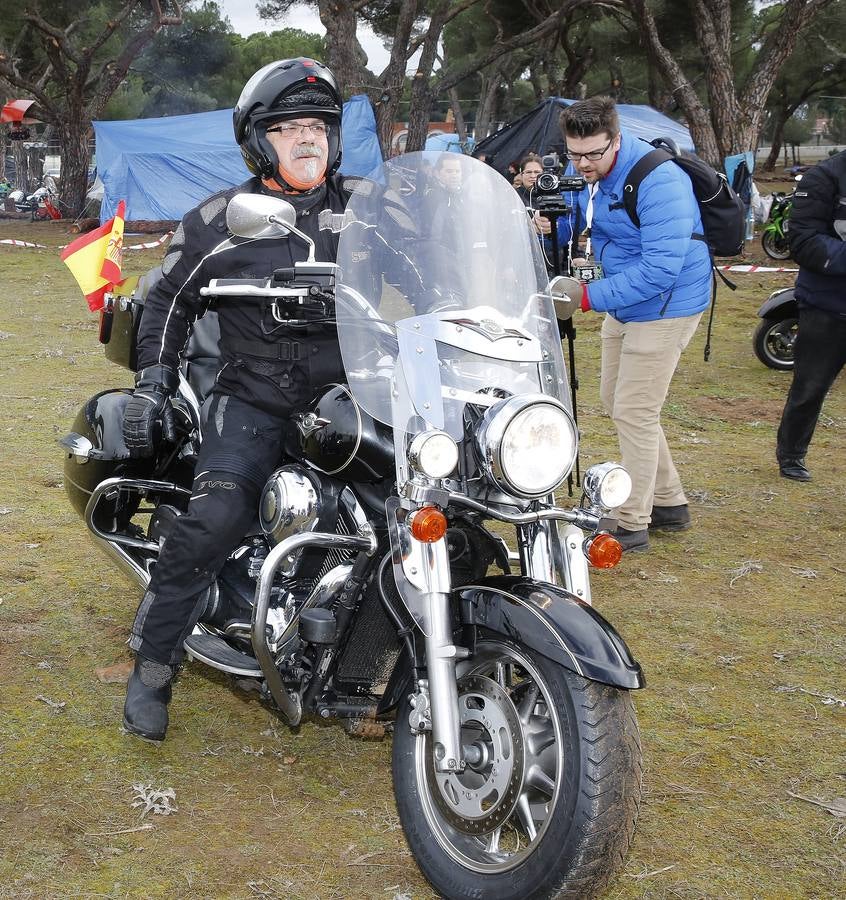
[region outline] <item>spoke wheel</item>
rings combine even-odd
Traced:
[[[478,641],[476,656],[458,666],[459,716],[466,766],[460,774],[435,772],[430,733],[414,734],[408,726],[407,704],[400,709],[394,741],[394,783],[400,817],[412,850],[426,877],[443,897],[555,898],[570,885],[581,893],[589,883],[597,890],[622,863],[633,830],[640,798],[640,744],[629,694],[587,681],[534,653],[503,640]]]

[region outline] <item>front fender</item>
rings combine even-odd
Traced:
[[[518,576],[495,576],[458,589],[460,614],[463,624],[483,627],[531,648],[583,677],[620,688],[635,689],[645,687],[645,679],[639,664],[632,656],[622,637],[595,609],[564,589]]]
[[[758,317],[769,319],[781,319],[790,316],[796,316],[798,313],[798,303],[795,298],[793,288],[786,288],[773,292],[761,306],[757,312]]]

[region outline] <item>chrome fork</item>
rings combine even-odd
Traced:
[[[395,582],[404,603],[424,634],[428,685],[419,684],[410,726],[419,732],[431,727],[435,771],[446,773],[462,771],[465,765],[461,743],[456,674],[456,661],[468,657],[469,651],[453,644],[450,605],[451,581],[446,538],[429,543],[419,541],[413,537],[406,521],[409,514],[397,501],[389,500],[386,506],[392,547]]]

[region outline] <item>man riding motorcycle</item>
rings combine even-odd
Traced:
[[[281,457],[284,423],[311,400],[316,387],[339,378],[343,371],[335,326],[324,320],[290,322],[271,303],[240,300],[219,304],[220,367],[211,396],[190,502],[165,543],[134,622],[129,643],[137,658],[128,686],[123,721],[126,731],[155,742],[165,738],[173,675],[184,657],[183,644],[205,607],[211,582],[254,518],[261,488]],[[163,276],[147,297],[139,337],[136,389],[126,408],[123,437],[132,455],[151,455],[160,432],[166,439],[173,434],[171,396],[177,388],[179,359],[192,323],[208,306],[199,289],[214,278],[264,278],[307,257],[308,246],[296,236],[267,240],[227,239],[226,210],[231,197],[245,192],[285,197],[297,211],[296,227],[314,241],[316,261],[333,262],[337,252],[337,224],[350,196],[337,172],[341,159],[341,98],[332,72],[317,60],[298,58],[274,62],[257,71],[244,87],[233,114],[235,136],[253,178],[238,187],[214,195],[184,216],[162,265]]]

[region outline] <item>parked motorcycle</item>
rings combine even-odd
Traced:
[[[757,327],[753,339],[754,351],[759,360],[769,367],[778,370],[791,370],[794,365],[794,348],[798,332],[798,307],[793,288],[785,288],[772,293],[756,312],[762,320]]]
[[[7,196],[14,202],[15,208],[18,212],[30,213],[31,221],[58,219],[62,217],[60,212],[55,203],[56,199],[55,194],[48,186],[41,185],[32,193],[26,196],[20,188],[13,191]]]
[[[790,258],[790,249],[788,239],[789,219],[794,193],[774,192],[768,220],[763,230],[761,239],[764,252],[771,258],[779,260],[785,260]]]
[[[626,470],[611,461],[592,466],[585,474],[580,504],[567,509],[553,497],[575,463],[578,441],[555,316],[566,319],[575,304],[550,283],[519,197],[505,180],[479,161],[461,157],[465,203],[430,195],[423,204],[424,156],[412,154],[390,160],[379,174],[360,182],[344,215],[331,216],[340,237],[337,265],[310,260],[261,280],[215,280],[202,289],[206,297],[264,303],[287,325],[334,317],[347,381],[326,386],[291,423],[286,455],[263,489],[255,526],[231,555],[213,585],[197,628],[185,643],[189,658],[253,684],[263,699],[291,726],[307,714],[342,721],[351,733],[372,735],[393,729],[393,781],[398,811],[413,857],[440,896],[506,899],[593,895],[622,866],[635,826],[641,791],[641,742],[629,691],[644,686],[642,670],[613,626],[591,606],[590,566],[611,567],[622,553],[607,517],[632,489]],[[130,459],[120,427],[129,392],[107,389],[86,402],[66,439],[65,483],[71,501],[96,541],[144,587],[173,523],[186,509],[204,423],[201,403],[217,371],[213,311],[198,321],[188,347],[174,406],[178,442],[161,442],[153,459]],[[226,224],[241,239],[310,240],[296,229],[294,208],[278,198],[242,194],[229,202]],[[107,357],[132,369],[142,299],[113,297],[100,322]],[[449,224],[449,244],[418,233],[422,214]]]

